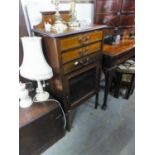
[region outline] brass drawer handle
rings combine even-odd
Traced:
[[[79,39],[79,43],[82,44],[83,44],[83,38],[81,36]]]
[[[89,54],[89,49],[90,51],[89,47],[86,47],[84,54],[85,55]]]
[[[80,64],[83,65],[87,65],[89,62],[89,58],[87,58],[85,59],[80,61]]]
[[[90,36],[86,36],[85,41],[85,43],[89,43],[90,39]]]
[[[78,60],[77,62],[76,60],[74,63],[74,66],[78,66],[79,64]]]
[[[89,47],[85,47],[87,48],[84,50],[89,51]]]
[[[83,65],[87,65],[89,62],[89,58],[85,58],[87,59],[84,59],[80,61],[76,61],[74,62],[74,66]]]
[[[83,54],[83,50],[81,48],[78,53],[80,53],[78,54],[82,56]]]

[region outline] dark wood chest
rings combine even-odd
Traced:
[[[31,107],[23,109],[19,108],[19,154],[22,155],[37,155],[44,151],[50,146],[52,145],[60,139],[65,135],[64,123],[63,116],[61,110],[56,102],[52,101],[47,101],[49,102],[38,103],[34,103]]]

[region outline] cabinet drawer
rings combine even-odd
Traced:
[[[97,54],[93,54],[82,58],[81,59],[75,60],[71,62],[64,65],[64,72],[65,74],[75,70],[78,69],[79,69],[87,65],[95,62],[99,60],[100,59],[100,55],[102,54],[98,53],[95,53]]]
[[[63,63],[65,63],[71,60],[73,60],[81,57],[82,56],[88,55],[88,54],[96,52],[100,50],[101,48],[101,42],[99,42],[85,47],[79,48],[78,49],[69,51],[62,54],[62,59]]]
[[[103,38],[102,33],[103,35],[102,31],[95,31],[93,32],[87,33],[78,35],[74,35],[74,36],[61,39],[60,40],[60,50],[63,51],[73,48],[81,46],[87,44],[101,40],[102,40],[102,36]]]

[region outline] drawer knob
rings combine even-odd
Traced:
[[[89,51],[89,46],[88,48],[87,46],[85,51]]]
[[[87,65],[89,61],[89,58],[87,58],[83,60],[79,63],[82,65]]]
[[[77,61],[75,63],[74,61],[74,66],[76,66],[80,63]]]
[[[86,36],[85,40],[87,44],[89,42],[90,38],[90,36]]]
[[[79,55],[81,55],[82,57],[83,53],[82,49],[80,50],[79,51]]]
[[[83,42],[83,40],[81,36],[79,39],[79,43],[82,44]]]
[[[86,41],[90,40],[90,36],[86,36]]]
[[[89,52],[89,47],[86,47],[84,54],[85,55],[87,55]]]

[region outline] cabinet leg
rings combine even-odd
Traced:
[[[97,109],[98,105],[98,97],[99,95],[97,91],[95,101],[95,109]]]
[[[71,129],[71,118],[70,113],[67,113],[66,116],[66,128],[69,132]]]

